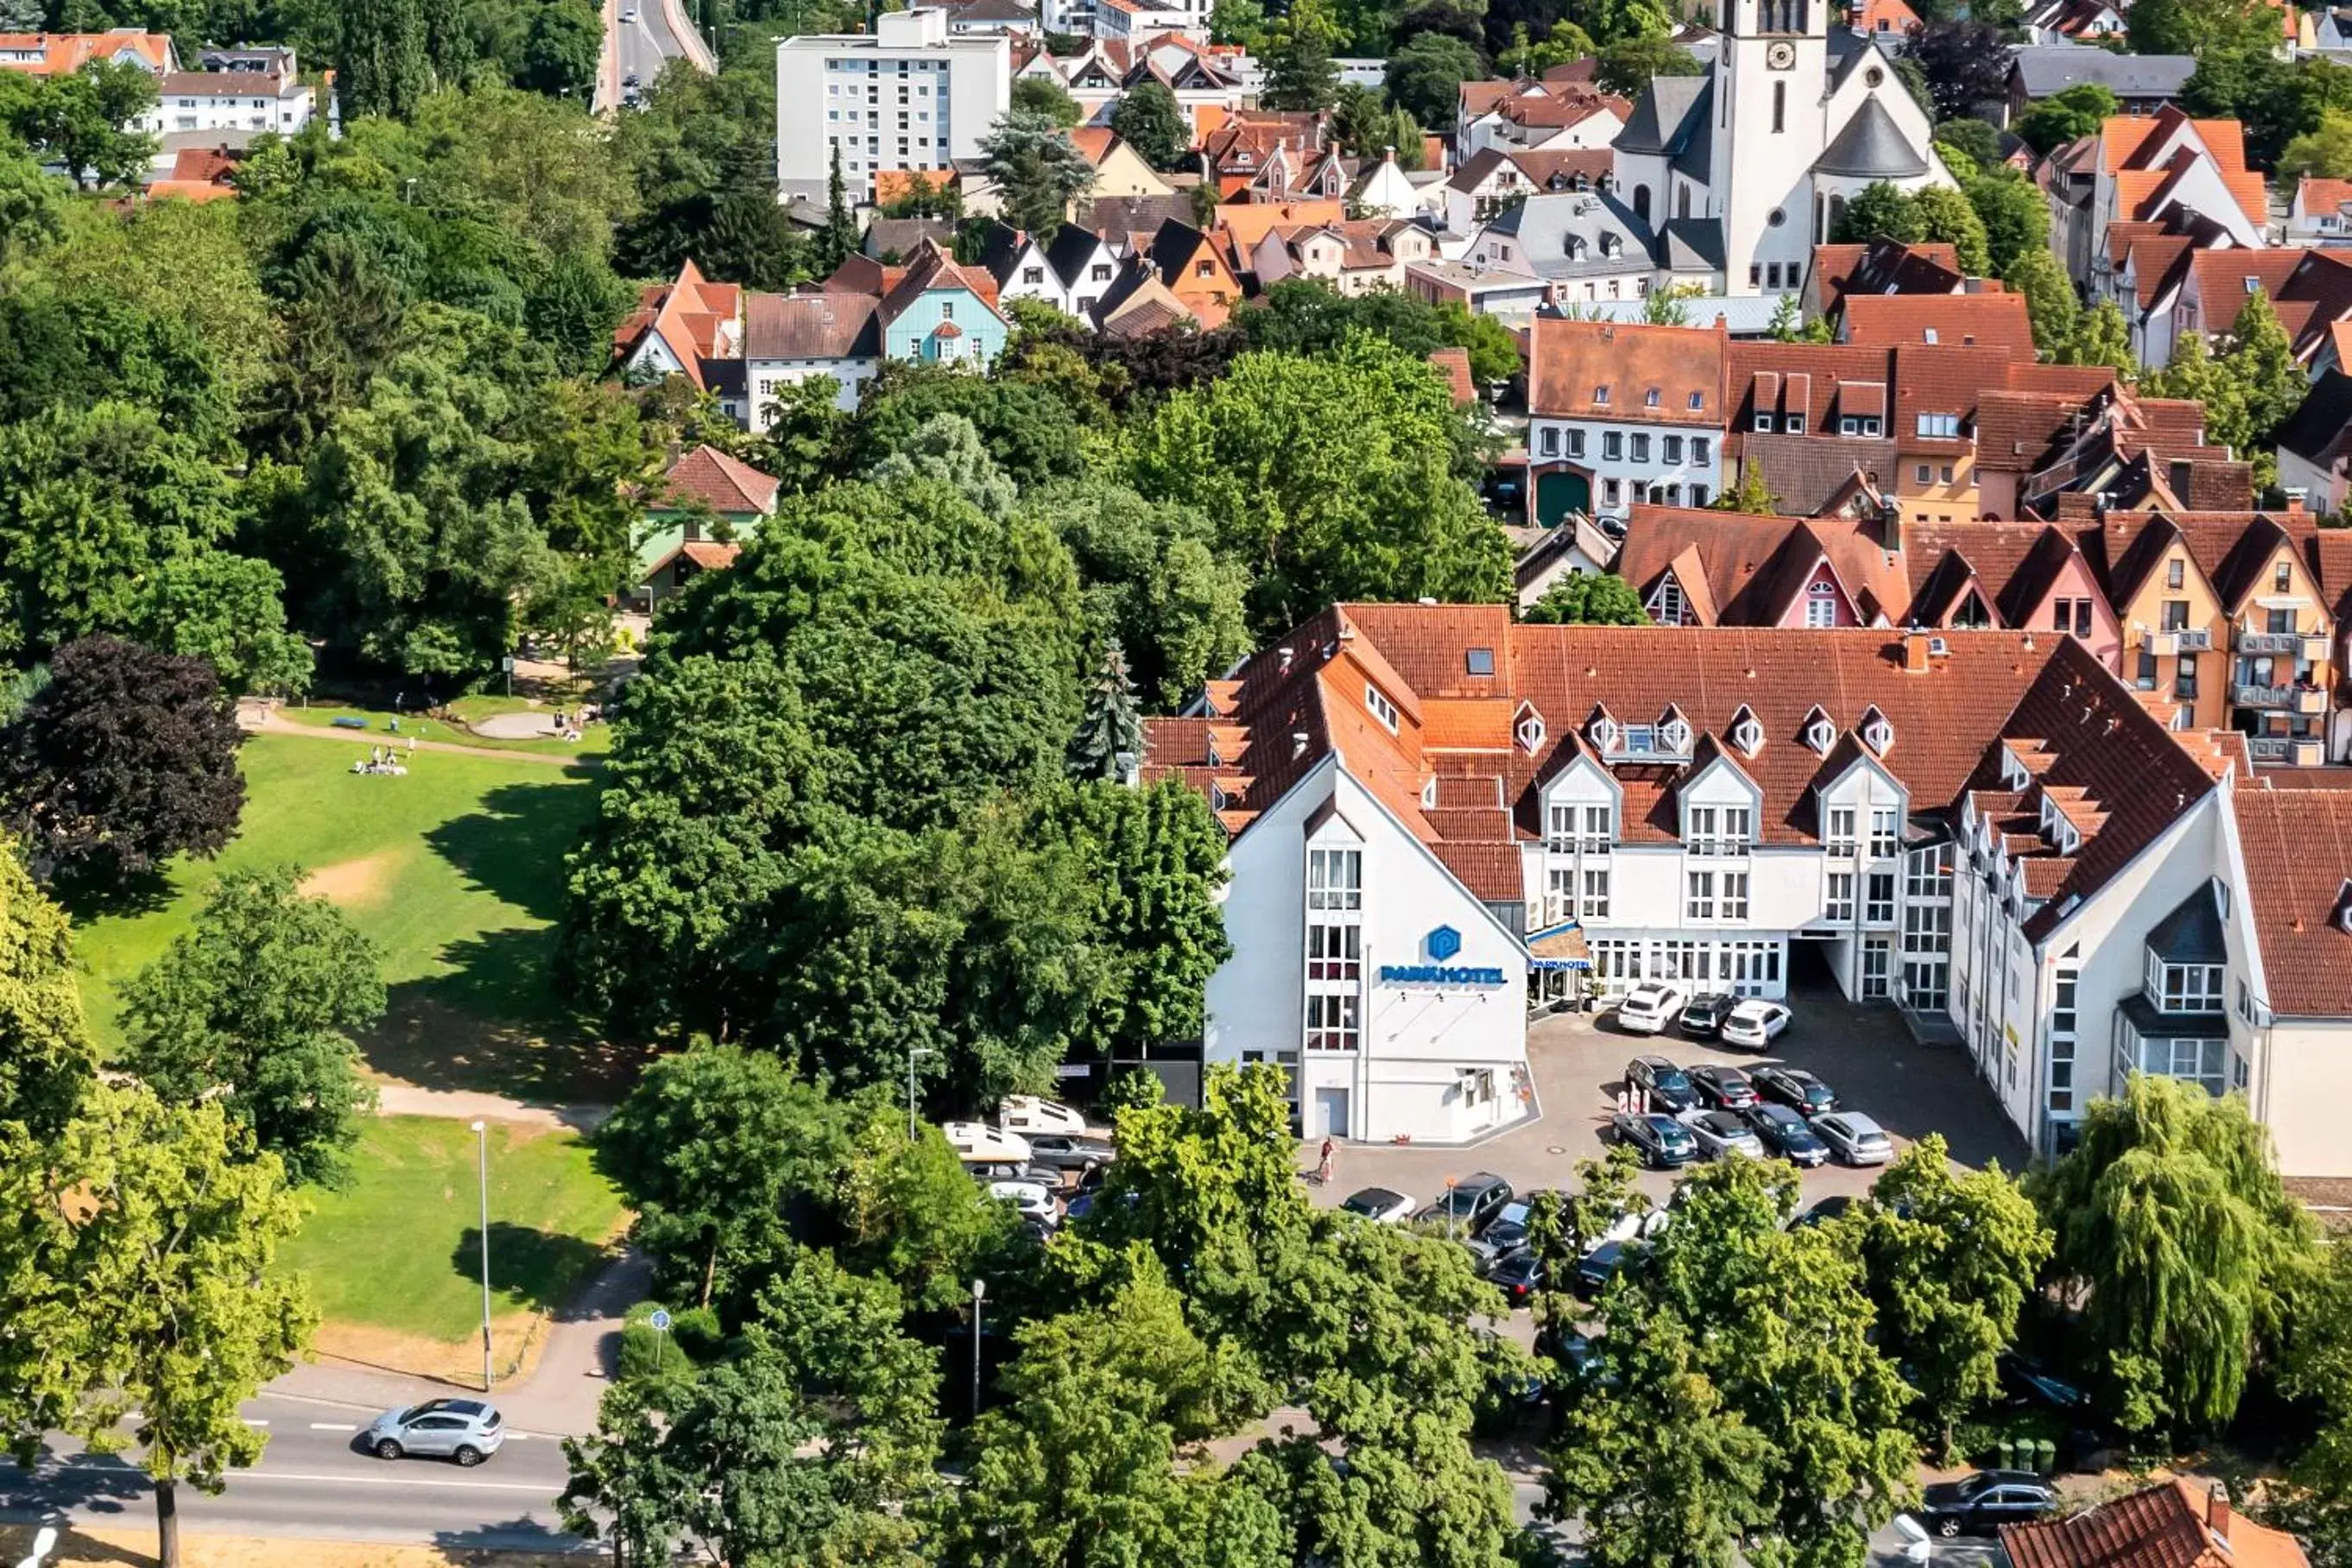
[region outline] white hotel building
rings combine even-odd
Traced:
[[[2174,731],[2075,641],[2048,633],[1518,626],[1503,606],[1365,605],[1330,609],[1211,685],[1193,716],[1150,721],[1147,772],[1202,788],[1233,837],[1225,921],[1235,952],[1207,988],[1206,1061],[1274,1060],[1288,1068],[1306,1135],[1460,1142],[1532,1113],[1526,1025],[1531,1005],[1574,992],[1580,958],[1610,995],[1645,977],[1774,998],[1809,982],[1909,1009],[1929,1035],[1959,1033],[2022,1133],[2047,1149],[2126,1062],[2266,1096],[2273,1083],[2352,1090],[2352,791],[2303,796],[2341,810],[2343,872],[2322,891],[2266,877],[2247,901],[2232,805],[2272,800],[2235,735]],[[2219,948],[2221,993],[2244,981],[2244,1038],[2207,1049],[2218,1016],[2186,1007],[2164,976]],[[2352,1141],[2288,1111],[2271,1118],[2290,1171],[2352,1173]],[[2280,963],[2289,933],[2307,955],[2315,914],[2334,977],[2310,982],[2308,955]],[[2216,922],[2173,914],[2193,894],[2236,911]],[[2285,991],[2309,1025],[2279,1044]],[[2149,964],[2149,944],[2187,955]],[[2153,972],[2155,1004],[2132,1004]]]
[[[1012,79],[1009,39],[1004,34],[954,34],[946,10],[934,8],[883,13],[875,34],[800,36],[780,40],[777,47],[777,178],[780,199],[826,200],[834,152],[839,150],[846,191],[854,205],[873,202],[877,174],[907,169],[937,173],[979,154],[979,142],[1007,107]]]

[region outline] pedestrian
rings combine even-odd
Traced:
[[[412,758],[417,746],[417,737],[412,733],[408,738],[407,745],[409,752]]]
[[[1336,1142],[1328,1134],[1321,1145],[1318,1163],[1315,1176],[1318,1184],[1328,1184],[1331,1178],[1336,1150]]]

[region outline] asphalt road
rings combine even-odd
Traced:
[[[669,61],[688,53],[673,26],[669,8],[659,0],[620,0],[617,36],[620,76],[625,94],[632,73],[642,87],[651,87]]]
[[[266,1394],[246,1405],[247,1419],[268,1429],[271,1440],[258,1467],[233,1474],[220,1498],[181,1488],[180,1510],[188,1529],[219,1533],[436,1544],[446,1547],[561,1551],[583,1545],[562,1529],[553,1504],[567,1474],[559,1440],[536,1434],[511,1434],[500,1452],[470,1471],[439,1459],[381,1460],[356,1448],[357,1435],[375,1413]],[[0,1521],[30,1524],[68,1517],[79,1524],[135,1529],[152,1526],[153,1506],[150,1483],[123,1458],[89,1456],[59,1439],[32,1472],[0,1463]]]

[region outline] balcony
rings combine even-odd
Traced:
[[[2251,759],[2257,763],[2287,764],[2301,767],[2321,765],[2325,760],[2322,741],[2313,737],[2281,736],[2249,737],[2247,742]]]
[[[2173,639],[2177,653],[2187,654],[2209,651],[2213,647],[2210,628],[2183,628],[2171,629],[2164,634]]]
[[[2236,636],[2234,645],[2237,652],[2251,655],[2282,655],[2300,657],[2305,639],[2297,633],[2278,633],[2241,630]]]
[[[2326,712],[2326,692],[2317,687],[2286,685],[2283,686],[2240,685],[2234,688],[2234,703],[2241,707],[2315,715]]]

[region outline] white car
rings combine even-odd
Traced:
[[[1012,1133],[1050,1132],[1069,1135],[1084,1135],[1087,1127],[1083,1116],[1067,1106],[1034,1096],[1010,1096],[998,1107],[997,1126]]]
[[[1654,982],[1644,982],[1634,986],[1621,1002],[1617,1016],[1620,1028],[1628,1034],[1660,1034],[1682,1009],[1688,997],[1675,986]]]
[[[1764,1158],[1764,1152],[1759,1137],[1743,1118],[1730,1110],[1693,1110],[1680,1117],[1696,1142],[1703,1156],[1717,1160],[1738,1157]]]
[[[1402,1225],[1420,1206],[1412,1196],[1394,1190],[1376,1186],[1362,1189],[1349,1195],[1339,1206],[1344,1210],[1379,1225]]]
[[[947,1141],[966,1163],[1028,1163],[1033,1153],[1028,1142],[1017,1133],[995,1129],[978,1122],[949,1122],[940,1129]]]
[[[1790,1010],[1780,1004],[1759,999],[1748,999],[1738,1002],[1725,1017],[1718,1033],[1718,1038],[1727,1044],[1761,1048],[1784,1032],[1792,1017]]]
[[[1012,1205],[1024,1217],[1037,1220],[1050,1227],[1058,1224],[1059,1215],[1054,1194],[1041,1184],[1025,1181],[999,1181],[989,1184],[986,1190],[991,1198]]]
[[[1835,1157],[1855,1166],[1887,1164],[1894,1154],[1890,1139],[1873,1119],[1860,1112],[1834,1111],[1814,1118],[1811,1123],[1812,1131],[1830,1146]]]

